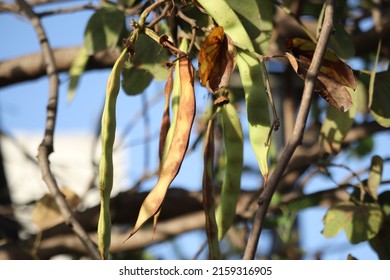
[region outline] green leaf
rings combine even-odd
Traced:
[[[87,51],[83,46],[78,53],[77,57],[75,59],[72,63],[71,67],[69,71],[70,81],[68,90],[68,94],[67,98],[69,102],[70,101],[74,98],[75,91],[78,85],[79,80],[84,71],[87,64],[90,56]]]
[[[269,145],[266,145],[271,127],[268,106],[268,102],[264,84],[262,78],[262,67],[258,59],[249,54],[246,50],[253,51],[254,49],[252,42],[247,32],[241,23],[238,16],[224,0],[216,0],[212,1],[202,0],[197,0],[201,5],[218,24],[224,28],[226,34],[228,34],[240,49],[238,49],[237,64],[239,70],[242,83],[245,93],[249,126],[249,136],[252,147],[257,159],[262,174],[266,179],[268,176],[268,157]]]
[[[142,1],[140,0],[122,0],[123,4],[127,7],[131,7],[140,2]]]
[[[374,141],[372,136],[370,135],[358,141],[355,147],[353,147],[352,154],[357,157],[360,158],[361,158],[368,155],[373,150],[374,146]]]
[[[370,244],[373,249],[377,252],[379,259],[385,260],[389,260],[390,258],[390,237],[389,239],[390,233],[390,223],[387,221],[388,222],[384,223],[378,234],[373,238],[369,241]]]
[[[379,231],[381,227],[383,218],[382,216],[382,212],[379,206],[372,204],[356,205],[351,202],[344,202],[330,208],[324,218],[324,222],[325,226],[323,232],[326,237],[333,237],[339,233],[340,231],[344,229],[347,237],[350,242],[354,244],[372,239]]]
[[[126,28],[125,25],[125,16],[123,12],[119,10],[116,6],[105,6],[94,13],[89,20],[85,31],[84,40],[84,46],[87,51],[90,55],[100,51],[116,47],[121,36]]]
[[[383,211],[385,216],[390,216],[390,191],[386,191],[382,193],[378,196],[378,202],[380,205]]]
[[[270,0],[257,0],[258,7],[260,14],[260,27],[261,33],[254,41],[255,48],[258,47],[259,48],[259,52],[263,54],[268,54],[269,44],[272,34],[274,26],[273,23],[274,13],[275,15],[274,8],[274,1]]]
[[[324,230],[321,232],[325,235],[324,236],[329,238],[335,236],[340,232],[346,227],[351,215],[347,215],[347,212],[339,209],[341,206],[329,208],[324,218]]]
[[[357,83],[357,87],[355,92],[358,93],[359,96],[358,101],[357,111],[362,114],[364,115],[368,113],[368,92],[367,88],[363,82],[359,79],[356,80]]]
[[[146,70],[152,74],[155,79],[159,81],[163,81],[167,79],[168,75],[168,70],[165,64],[169,58],[165,50],[161,49],[161,47],[154,41],[144,34],[140,34],[135,44],[135,53],[131,60],[131,64],[136,66],[138,69],[142,69]]]
[[[261,32],[260,27],[261,23],[259,9],[256,0],[237,1],[235,0],[226,0],[226,2],[234,11],[240,20],[243,26],[247,32],[250,38],[255,38],[259,36]]]
[[[374,65],[370,75],[369,92],[369,99],[368,106],[371,107],[374,93],[375,82],[377,67],[378,62],[380,53],[381,46],[381,42],[380,40],[377,48],[377,52],[375,58]]]
[[[211,1],[205,0],[197,0],[208,13],[218,24],[218,25],[223,26],[225,33],[230,36],[237,45],[245,47],[252,51],[253,51],[253,46],[250,38],[236,13],[232,9],[224,0],[215,0]]]
[[[390,127],[390,97],[389,93],[390,87],[390,71],[375,73],[375,77],[373,82],[372,76],[373,78],[372,72],[364,71],[360,71],[359,79],[364,85],[368,89],[369,109],[370,113],[379,124],[384,127]]]
[[[348,59],[354,56],[355,52],[355,50],[353,42],[350,35],[346,32],[344,28],[340,23],[336,23],[335,26],[335,32],[330,36],[329,41],[328,47],[332,50],[340,57],[344,59]]]
[[[297,212],[303,209],[311,207],[318,206],[323,200],[327,199],[328,193],[327,191],[320,191],[318,192],[301,196],[296,198],[292,200],[287,203],[283,203],[280,205],[286,206],[289,211],[292,212]]]
[[[383,160],[379,155],[378,157],[377,155],[372,157],[370,170],[369,177],[367,183],[368,188],[372,197],[376,200],[378,197],[378,193],[377,195],[378,188],[381,183],[383,170]]]
[[[376,73],[376,68],[379,56],[379,51],[382,44],[379,44],[374,66],[373,70],[372,70],[370,75],[364,72],[361,72],[360,78],[363,82],[368,88],[368,106],[371,114],[380,125],[384,127],[390,127],[390,71]]]
[[[390,127],[390,70],[385,72],[381,72],[376,74],[372,95],[372,102],[370,108],[371,114],[380,125],[384,127]]]
[[[126,94],[131,95],[135,95],[143,93],[144,91],[149,85],[153,79],[153,77],[150,73],[145,70],[136,68],[137,67],[133,67],[130,65],[125,65],[122,69],[123,80],[122,81],[122,87]]]
[[[327,110],[327,114],[321,128],[321,140],[324,150],[328,153],[333,154],[337,154],[341,149],[342,143],[344,139],[351,127],[354,121],[355,116],[357,111],[358,98],[358,94],[348,87],[347,90],[351,93],[352,101],[352,107],[346,112],[342,112],[333,106],[329,106]]]

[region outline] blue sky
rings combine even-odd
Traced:
[[[56,133],[65,133],[73,131],[91,133],[95,131],[103,101],[106,82],[110,70],[100,70],[86,73],[82,78],[73,101],[69,103],[66,98],[68,83],[68,77],[65,73],[60,75],[60,97]],[[7,133],[14,134],[20,131],[29,131],[43,134],[48,90],[48,82],[45,77],[37,80],[16,85],[0,88],[0,128]],[[377,259],[376,255],[366,243],[352,246],[346,240],[344,232],[332,239],[327,239],[320,233],[323,228],[322,219],[327,209],[321,208],[304,210],[301,215],[302,243],[303,249],[308,252],[307,258],[314,258],[314,253],[319,250],[324,250],[324,259],[345,259],[348,253],[360,259]],[[0,18],[0,32],[3,39],[0,45],[0,61],[40,51],[39,45],[35,32],[28,21],[22,17],[1,13]],[[45,17],[43,21],[51,46],[57,48],[81,45],[83,41],[83,34],[87,19],[91,15],[92,11],[81,12],[52,17]],[[182,167],[182,171],[175,181],[175,185],[185,185],[194,190],[199,190],[202,174],[201,153],[196,152],[186,159]],[[118,121],[118,131],[122,130],[131,118],[142,106],[141,96],[129,97],[121,92],[118,99],[117,117]],[[163,247],[157,245],[152,247],[152,252],[158,257],[171,258],[178,244],[201,244],[204,240],[203,233],[196,232],[187,234]],[[151,133],[158,131],[163,106],[160,102],[151,109]],[[331,182],[317,179],[310,182],[305,190],[310,192],[325,188],[332,187]],[[142,139],[144,131],[141,124],[136,126],[126,140],[130,142]],[[163,90],[164,83],[153,83],[147,90],[146,95],[148,99],[159,93]],[[342,155],[337,159],[341,162],[349,161],[352,169],[368,166],[367,160],[350,162],[347,155]],[[142,162],[129,168],[129,184],[138,175],[142,168]],[[199,108],[206,104],[207,98],[206,92],[202,89],[197,91],[197,103]],[[142,156],[143,149],[136,147],[129,147],[129,152],[134,160]],[[182,251],[185,258],[192,258],[199,247],[191,246]],[[157,156],[157,140],[150,142],[151,163],[155,162],[153,155]],[[250,162],[256,162],[248,145],[245,149],[245,159]],[[259,183],[252,177],[245,177],[246,185],[255,186]],[[262,244],[267,248],[270,240],[264,235],[261,240]],[[386,140],[386,135],[380,135],[378,141],[383,144]],[[345,174],[336,173],[336,179],[342,179]],[[389,169],[384,171],[389,175]],[[150,171],[155,167],[151,166]]]

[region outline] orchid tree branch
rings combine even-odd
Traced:
[[[17,0],[17,3],[24,14],[28,17],[36,31],[41,47],[46,67],[46,72],[49,78],[49,98],[47,108],[47,115],[44,135],[43,140],[38,149],[38,160],[42,175],[42,177],[51,193],[55,199],[60,211],[66,222],[73,230],[76,235],[84,245],[92,258],[99,259],[99,254],[96,246],[80,224],[76,219],[64,196],[61,192],[53,175],[50,168],[49,155],[53,152],[54,134],[58,103],[58,91],[59,81],[58,77],[53,53],[44,29],[39,18],[28,4],[23,0]]]
[[[254,259],[258,246],[260,236],[264,223],[265,217],[269,207],[272,197],[275,192],[285,170],[297,147],[301,144],[308,115],[313,91],[320,68],[327,46],[328,41],[333,29],[334,0],[329,0],[326,5],[325,15],[319,39],[305,81],[302,99],[294,128],[289,140],[283,151],[276,167],[258,200],[258,208],[255,214],[252,228],[244,254],[243,259]]]

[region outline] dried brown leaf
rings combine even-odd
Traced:
[[[231,75],[235,67],[236,61],[236,49],[230,37],[224,33],[224,29],[220,26],[212,30],[203,43],[200,50],[198,59],[199,65],[199,73],[201,84],[209,89],[213,94],[222,88],[228,86]]]
[[[315,87],[315,91],[319,94],[329,103],[341,111],[344,112],[348,111],[352,104],[352,97],[345,87],[356,88],[356,79],[351,68],[337,57],[337,55],[332,51],[328,49],[325,53]],[[305,79],[313,56],[316,45],[310,41],[298,38],[287,40],[287,47],[288,51],[285,55],[288,60],[295,71],[301,79]]]

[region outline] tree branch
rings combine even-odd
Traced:
[[[42,53],[35,53],[0,62],[0,87],[11,85],[21,82],[24,82],[39,78],[47,74],[44,59]],[[69,70],[81,47],[70,47],[68,48],[58,49],[52,50],[57,72],[65,72]],[[120,53],[118,49],[111,51],[106,51],[100,52],[91,56],[86,67],[86,71],[90,70],[108,68],[112,67]]]
[[[23,12],[24,12],[31,22],[37,33],[41,46],[46,68],[46,72],[49,77],[49,98],[47,108],[47,115],[45,132],[43,140],[38,149],[38,160],[42,174],[43,179],[47,185],[51,194],[54,196],[61,213],[67,222],[84,245],[89,252],[92,258],[99,259],[99,254],[95,245],[75,218],[72,211],[65,198],[61,192],[53,175],[50,168],[49,156],[53,151],[54,133],[58,101],[58,84],[59,84],[55,62],[54,58],[48,39],[39,19],[29,5],[23,0],[17,0],[17,2]]]
[[[256,212],[252,229],[243,257],[245,259],[254,259],[257,249],[260,236],[267,211],[272,197],[295,150],[301,142],[303,135],[310,106],[312,94],[314,87],[320,68],[323,56],[326,50],[328,40],[333,29],[333,20],[334,4],[333,0],[329,0],[326,5],[325,16],[320,36],[305,81],[302,99],[296,122],[291,136],[287,144],[284,149],[276,167],[265,187],[265,189],[259,198],[258,202],[259,206]]]

